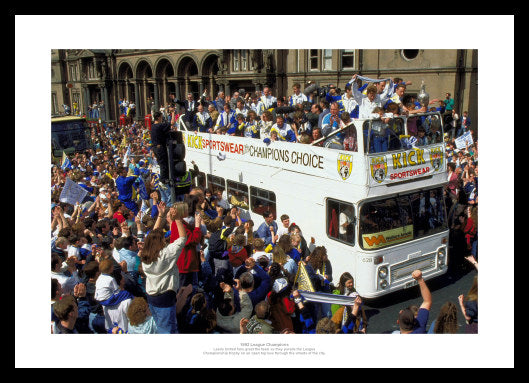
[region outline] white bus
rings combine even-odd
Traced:
[[[275,141],[267,144],[260,139],[187,131],[184,124],[179,124],[186,148],[186,161],[189,168],[193,160],[201,171],[196,179],[199,186],[226,191],[229,200],[232,195],[244,203],[243,216],[254,221],[256,229],[264,221],[262,214],[269,209],[280,224],[278,217],[286,213],[300,228],[308,243],[313,236],[316,246],[325,246],[332,266],[333,278],[336,283],[343,272],[349,272],[354,278],[356,290],[365,298],[374,298],[415,285],[411,276],[412,270],[421,269],[426,280],[447,272],[448,229],[442,188],[447,182],[446,164],[441,117],[438,113],[424,113],[411,118],[401,117],[392,118],[381,132],[378,120],[353,120],[353,124],[334,132],[327,137],[312,144],[306,144]],[[417,126],[429,129],[431,143],[405,147],[406,136],[417,136]],[[351,137],[357,138],[357,151],[333,148],[332,142],[351,142]],[[373,152],[377,147],[385,152]]]

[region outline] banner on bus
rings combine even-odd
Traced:
[[[445,171],[446,167],[444,159],[445,155],[443,146],[434,146],[436,147],[416,148],[410,150],[385,154],[378,156],[372,156],[368,157],[369,164],[370,182],[370,186],[412,180],[423,177],[428,176]]]
[[[284,142],[273,142],[268,145],[259,139],[255,139],[223,135],[185,132],[183,136],[186,147],[192,151],[207,153],[218,158],[219,160],[232,159],[269,166],[276,166],[284,169],[301,172],[318,176],[336,179],[348,179],[352,169],[352,161],[350,157],[344,156],[341,161],[343,166],[337,169],[338,150],[331,160],[328,149],[307,145]]]
[[[285,142],[273,142],[267,145],[262,140],[213,134],[190,132],[183,132],[183,136],[186,147],[192,151],[200,152],[224,159],[233,159],[268,166],[276,166],[284,169],[351,183],[364,184],[367,177],[369,186],[374,186],[419,178],[445,170],[443,145],[434,147],[420,148],[377,156],[365,157],[359,153]]]
[[[364,249],[375,249],[404,242],[413,239],[413,225],[408,225],[403,227],[398,228],[375,233],[367,234],[362,235],[363,245]]]

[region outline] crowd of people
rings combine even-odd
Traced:
[[[176,124],[181,115],[188,130],[256,138],[266,141],[282,141],[308,144],[319,141],[322,146],[343,150],[358,151],[357,132],[352,123],[355,118],[377,118],[370,132],[363,130],[365,151],[372,153],[443,142],[440,124],[430,117],[423,116],[408,121],[407,133],[392,119],[404,115],[410,117],[417,113],[440,112],[443,116],[443,129],[450,139],[457,138],[471,130],[471,123],[466,110],[460,118],[455,108],[453,99],[448,92],[445,99],[421,100],[413,94],[406,94],[406,87],[412,84],[399,78],[378,80],[354,75],[346,85],[343,93],[331,83],[324,97],[318,96],[318,89],[314,86],[303,93],[299,83],[294,83],[291,96],[273,96],[270,87],[264,87],[263,91],[247,92],[242,89],[228,96],[221,90],[212,100],[206,89],[198,101],[190,92],[183,101],[176,100],[173,96],[168,104],[155,110],[153,101],[151,111],[153,117],[159,110],[164,121]]]
[[[311,246],[299,225],[284,214],[277,217],[269,211],[263,213],[264,222],[256,228],[252,220],[242,220],[239,206],[231,204],[223,191],[194,186],[175,202],[168,195],[166,184],[160,182],[159,165],[151,140],[151,131],[141,120],[127,124],[103,123],[92,129],[93,149],[69,155],[68,162],[51,165],[51,330],[53,334],[76,333],[250,333],[303,333],[369,333],[367,317],[350,272],[332,276],[332,255],[322,246]],[[341,96],[334,87],[318,104],[301,92],[297,83],[290,98],[272,96],[270,88],[263,88],[264,93],[226,96],[221,92],[214,101],[204,96],[196,103],[191,95],[184,103],[177,100],[154,113],[157,119],[175,127],[180,116],[195,130],[298,142],[311,142],[356,117],[371,117],[375,107],[407,115],[426,110],[404,94],[406,84],[400,78],[361,85],[355,75]],[[455,139],[470,128],[468,117],[448,119],[454,112],[448,96],[440,107],[454,129],[445,134],[448,184],[445,191],[450,237],[451,267],[477,267],[477,147],[477,141],[461,149],[456,148]],[[423,304],[402,309],[397,318],[400,333],[454,333],[459,331],[457,317],[464,315],[467,332],[477,332],[477,275],[468,294],[457,297],[459,308],[452,302],[445,302],[436,318],[429,318],[432,302],[431,295],[419,269],[411,274],[420,287]],[[298,291],[301,268],[315,291],[350,298],[342,304],[322,303],[307,299]],[[61,202],[61,194],[68,178],[85,190],[85,196],[75,204]],[[279,113],[281,106],[293,106],[294,112]],[[362,87],[367,93],[359,99],[350,94],[362,93]]]

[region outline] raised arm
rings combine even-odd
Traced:
[[[166,206],[165,202],[161,201],[158,205],[159,213],[158,211],[158,216],[154,226],[153,229],[154,230],[161,228],[165,224],[167,211],[166,213]],[[185,229],[184,231],[184,237],[185,235]]]
[[[421,295],[423,299],[423,302],[420,307],[425,309],[430,310],[432,305],[432,297],[431,293],[422,276],[422,272],[420,270],[416,270],[412,273],[412,277],[418,282],[420,289]]]

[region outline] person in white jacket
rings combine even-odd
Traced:
[[[150,310],[158,327],[172,334],[177,332],[176,311],[176,293],[179,287],[179,273],[177,265],[177,261],[187,241],[186,233],[182,219],[188,215],[188,208],[186,203],[180,202],[171,207],[169,217],[171,221],[175,221],[179,235],[178,239],[167,245],[164,233],[162,229],[167,215],[165,203],[161,202],[158,206],[159,212],[157,221],[152,231],[147,235],[143,248],[139,253],[143,271],[146,276],[146,292]]]
[[[356,74],[351,78],[350,82],[352,85],[353,95],[356,101],[359,105],[359,118],[369,118],[372,112],[375,107],[382,107],[388,100],[390,96],[389,92],[392,86],[391,81],[387,82],[383,91],[379,94],[379,90],[376,85],[370,84],[366,89],[366,93],[365,95],[360,92],[356,80],[357,76]]]

